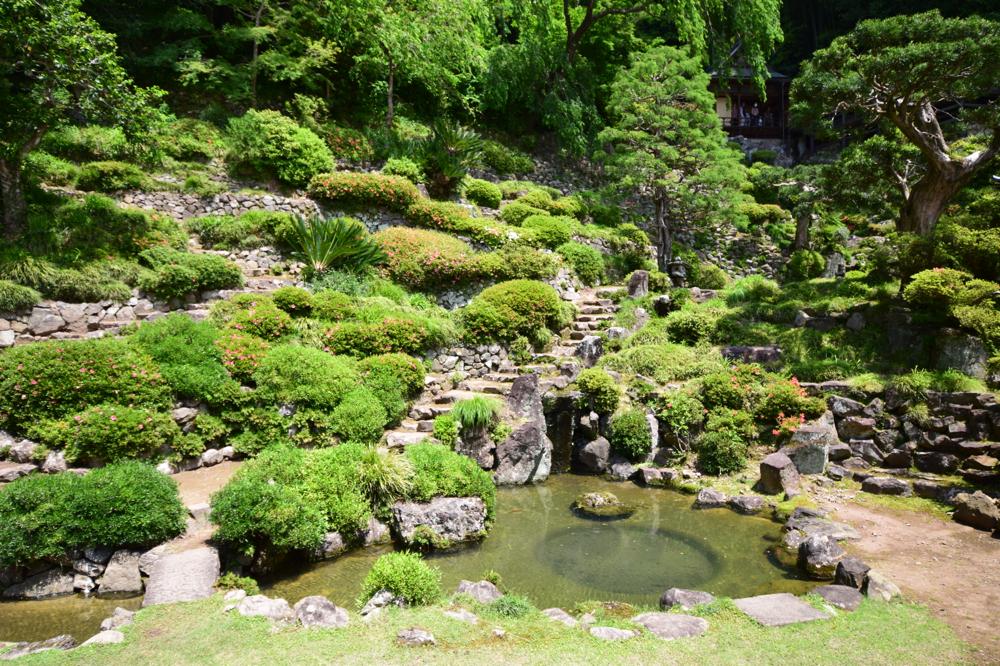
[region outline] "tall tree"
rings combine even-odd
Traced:
[[[980,18],[948,19],[934,11],[921,14],[860,22],[851,33],[835,39],[829,47],[816,53],[792,85],[792,112],[801,120],[831,129],[833,120],[843,114],[855,114],[870,125],[884,120],[896,128],[907,141],[918,149],[924,168],[912,169],[902,188],[903,199],[896,228],[922,235],[930,234],[951,198],[1000,152],[1000,101],[995,94],[1000,82],[996,63],[1000,62],[1000,23]],[[949,141],[946,125],[950,120],[981,128],[986,135],[984,144],[968,151]]]
[[[735,154],[728,148],[715,107],[714,95],[708,90],[709,80],[700,60],[677,48],[661,46],[639,55],[630,68],[620,72],[611,87],[609,110],[615,123],[600,133],[599,140],[610,148],[596,155],[622,190],[635,193],[653,205],[652,230],[657,240],[659,266],[663,271],[672,258],[673,221],[701,215],[724,201],[723,191],[738,183],[739,165]]]
[[[135,87],[121,66],[112,37],[79,9],[79,0],[0,0],[0,112],[0,194],[2,198],[4,235],[11,239],[24,229],[27,211],[22,179],[22,167],[25,157],[38,146],[47,131],[57,124],[68,121],[104,122],[123,127],[129,135],[141,130],[149,115],[150,103],[158,97],[158,91]]]

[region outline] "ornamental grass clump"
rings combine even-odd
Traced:
[[[456,402],[453,407],[451,413],[463,429],[480,430],[489,428],[499,415],[502,405],[499,400],[481,396],[470,398]]]

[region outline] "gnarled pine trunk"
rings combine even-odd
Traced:
[[[666,207],[663,198],[657,198],[654,203],[655,215],[654,221],[658,236],[657,247],[657,253],[658,267],[661,272],[667,272],[667,266],[672,260],[672,235],[669,222],[666,215]]]
[[[903,205],[897,227],[899,231],[914,233],[923,236],[930,235],[951,199],[965,184],[971,175],[971,172],[954,177],[950,177],[938,171],[931,170],[914,185]]]

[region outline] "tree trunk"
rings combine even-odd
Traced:
[[[931,234],[950,200],[964,185],[971,175],[971,172],[955,177],[950,178],[938,171],[930,170],[913,186],[902,208],[897,227],[899,231],[914,233],[925,237]]]
[[[7,160],[0,160],[0,199],[2,199],[3,213],[3,228],[4,236],[8,239],[14,239],[24,228],[27,216],[27,210],[21,174],[21,165]]]
[[[394,117],[394,78],[395,66],[391,60],[389,62],[387,88],[387,102],[386,123],[386,127],[391,128],[393,127]]]
[[[658,267],[661,272],[667,272],[667,266],[672,260],[672,236],[669,222],[665,212],[665,203],[662,198],[657,198],[654,203],[655,211],[655,225],[658,235],[657,250]]]
[[[810,242],[809,233],[812,220],[812,215],[808,213],[804,213],[798,217],[796,224],[795,239],[794,237],[793,248],[795,250],[808,249]]]

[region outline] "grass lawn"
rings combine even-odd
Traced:
[[[352,613],[350,627],[340,630],[274,629],[264,618],[246,618],[223,612],[221,595],[204,601],[149,608],[139,612],[133,625],[124,629],[126,640],[121,644],[38,654],[18,660],[26,664],[121,664],[151,666],[159,664],[363,664],[404,663],[441,664],[624,664],[647,663],[692,664],[807,664],[811,666],[855,664],[968,664],[968,649],[949,628],[920,606],[897,603],[888,604],[866,600],[857,612],[839,614],[831,620],[777,628],[762,628],[722,599],[698,612],[710,621],[710,631],[703,637],[666,642],[647,633],[629,641],[607,643],[592,637],[582,629],[568,628],[537,613],[518,619],[480,617],[479,625],[469,625],[442,615],[442,607],[395,609],[368,625]],[[396,646],[395,637],[399,629],[418,627],[431,631],[437,639],[437,646],[418,648]],[[625,618],[602,617],[598,623],[629,627]],[[492,634],[495,627],[502,627],[507,634],[500,639]]]

